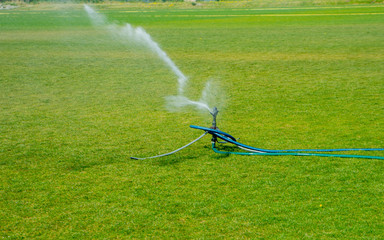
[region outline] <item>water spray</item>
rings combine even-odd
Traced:
[[[88,5],[84,4],[84,9],[87,13],[93,25],[108,32],[114,39],[122,42],[125,44],[134,44],[146,47],[150,51],[154,53],[171,71],[177,78],[178,87],[176,96],[166,96],[167,106],[171,111],[177,111],[180,107],[189,106],[193,106],[199,110],[204,109],[210,110],[206,98],[210,89],[210,83],[208,80],[202,94],[202,98],[198,101],[194,101],[185,96],[184,95],[188,80],[188,77],[185,75],[160,46],[142,27],[135,27],[128,23],[122,26],[111,23],[109,23],[104,15],[98,13]]]
[[[266,149],[254,147],[238,142],[236,138],[229,134],[218,129],[216,119],[219,112],[215,106],[210,112],[213,118],[212,125],[211,127],[205,127],[190,125],[191,128],[201,130],[205,132],[196,139],[184,146],[172,152],[160,155],[144,158],[131,157],[131,159],[140,160],[161,157],[170,155],[175,153],[191,145],[196,142],[202,138],[207,134],[212,135],[211,144],[212,148],[215,153],[231,155],[230,154],[238,155],[257,156],[307,156],[330,157],[353,158],[373,159],[377,159],[384,160],[384,157],[380,156],[359,155],[343,154],[333,154],[332,152],[362,151],[384,151],[384,148],[353,148],[331,149],[297,149],[275,150]],[[222,151],[218,149],[217,145],[222,143],[226,144],[230,144],[243,150],[246,150],[241,152],[237,151]],[[224,142],[217,142],[219,138]]]

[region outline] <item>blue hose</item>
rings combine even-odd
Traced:
[[[224,152],[217,150],[214,142],[212,145],[213,150],[218,153],[230,154],[245,155],[264,155],[275,156],[279,155],[304,156],[310,156],[333,157],[360,158],[371,159],[379,159],[384,160],[384,157],[376,156],[353,155],[337,154],[310,153],[307,152],[325,152],[348,151],[384,151],[384,148],[356,148],[334,149],[299,149],[277,150],[273,150],[267,149],[257,148],[250,146],[237,142],[235,138],[229,134],[216,129],[214,129],[192,125],[189,127],[196,129],[203,130],[218,138],[222,139],[226,142],[231,143],[241,148],[252,152]]]

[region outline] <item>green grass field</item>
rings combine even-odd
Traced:
[[[343,158],[227,156],[216,154],[210,150],[210,136],[176,154],[163,158],[140,161],[131,160],[129,156],[144,157],[172,151],[199,136],[201,132],[191,129],[189,125],[211,126],[211,115],[186,108],[181,112],[167,112],[164,97],[177,94],[177,77],[149,50],[115,39],[105,31],[93,27],[81,5],[57,5],[41,4],[0,11],[0,239],[143,239],[244,239],[382,239],[384,235],[384,161]],[[220,89],[216,104],[219,108],[218,125],[220,129],[240,138],[241,142],[257,147],[274,149],[305,148],[384,147],[384,4],[277,5],[265,6],[235,3],[195,5],[178,3],[150,4],[103,4],[93,6],[111,22],[121,25],[127,22],[144,28],[189,78],[186,96],[197,101],[207,80],[211,80]],[[384,155],[378,152],[366,154]]]

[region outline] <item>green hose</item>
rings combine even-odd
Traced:
[[[384,160],[384,157],[376,156],[372,156],[354,155],[334,154],[311,153],[290,152],[269,153],[265,152],[227,152],[221,151],[217,149],[214,142],[212,144],[212,148],[214,152],[222,154],[226,154],[245,155],[249,155],[270,156],[284,156],[282,155],[288,156],[286,155],[293,156],[312,156],[329,157],[333,157],[352,158],[375,159],[377,159]]]

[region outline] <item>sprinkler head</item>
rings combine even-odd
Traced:
[[[215,106],[210,113],[213,117],[213,119],[211,129],[218,129],[216,123],[216,119],[217,115],[219,112],[217,108]],[[211,143],[212,141],[213,143],[217,142],[217,137],[214,135],[212,135]]]
[[[215,106],[210,113],[213,117],[212,125],[211,128],[213,129],[217,129],[216,123],[216,119],[217,115],[219,112],[217,108]]]

